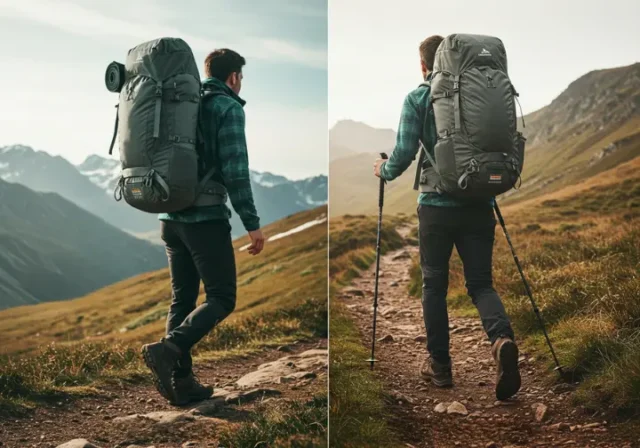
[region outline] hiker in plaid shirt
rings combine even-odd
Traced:
[[[236,269],[229,222],[232,213],[226,204],[201,207],[193,207],[173,213],[161,214],[162,228],[161,234],[166,246],[172,285],[172,301],[167,319],[166,336],[162,341],[148,346],[154,346],[155,379],[158,390],[167,399],[176,405],[210,398],[214,388],[199,383],[192,370],[191,348],[234,310],[236,301]],[[244,100],[238,96],[242,85],[244,58],[232,50],[220,49],[209,54],[204,62],[207,78],[203,82],[203,94],[199,118],[199,124],[203,140],[201,176],[212,167],[217,168],[212,179],[226,187],[231,204],[241,220],[251,240],[248,252],[255,256],[263,250],[264,240],[252,193],[245,132]],[[196,307],[201,279],[204,285],[206,299],[200,306]],[[173,384],[172,390],[167,390],[162,384]]]
[[[428,356],[420,368],[420,376],[438,387],[453,387],[451,360],[449,349],[449,329],[446,297],[448,290],[449,262],[454,245],[463,262],[467,290],[480,315],[484,329],[492,345],[492,353],[497,364],[496,393],[497,400],[504,400],[516,394],[522,384],[518,366],[518,350],[514,340],[514,333],[502,302],[492,284],[492,256],[496,221],[492,210],[493,200],[478,203],[455,198],[443,192],[426,191],[419,194],[418,201],[420,259],[423,279],[422,298],[423,314],[427,338],[427,347]],[[398,130],[396,146],[389,160],[377,159],[374,163],[374,174],[388,181],[395,179],[408,169],[420,151],[420,140],[433,158],[436,139],[435,119],[432,107],[429,107],[430,85],[436,52],[443,38],[439,36],[431,36],[423,41],[420,46],[421,67],[424,83],[407,95],[403,106]],[[426,161],[421,168],[427,168],[430,162]]]

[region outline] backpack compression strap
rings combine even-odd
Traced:
[[[118,130],[119,118],[119,104],[116,104],[115,109],[116,107],[116,114],[114,130],[109,150],[109,155],[112,155],[112,153],[115,143],[117,135]]]

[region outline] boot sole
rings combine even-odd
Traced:
[[[163,382],[158,372],[157,366],[153,357],[147,345],[142,347],[142,354],[146,365],[150,370],[152,374],[154,386],[155,386],[160,395],[171,403],[176,402],[176,398],[172,392],[173,392],[171,381],[169,378],[169,383]]]
[[[213,394],[213,390],[211,393],[207,395],[203,394],[202,396],[196,397],[192,396],[187,398],[183,400],[182,399],[180,403],[172,403],[170,404],[182,405],[186,404],[199,402],[204,401],[210,399]]]
[[[437,387],[444,388],[448,388],[453,387],[453,383],[452,379],[450,379],[438,380],[433,377],[424,377],[424,378],[429,380],[434,385]]]
[[[519,354],[518,349],[515,343],[511,341],[507,341],[499,348],[498,358],[502,372],[496,384],[496,398],[501,401],[510,398],[518,392],[521,386],[521,378],[518,366],[518,358]]]

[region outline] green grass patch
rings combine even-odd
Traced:
[[[387,447],[400,446],[386,422],[388,416],[384,406],[382,385],[364,361],[369,358],[369,352],[362,344],[358,330],[339,304],[332,302],[330,326],[331,330],[330,347],[330,420],[331,424],[330,439],[330,447],[374,447],[383,446]]]
[[[273,401],[258,405],[255,410],[251,412],[249,418],[238,427],[234,429],[224,430],[219,437],[220,446],[225,446],[241,448],[280,447],[304,448],[321,447],[327,447],[327,395],[320,395],[307,402],[286,402],[282,400]]]
[[[141,316],[126,324],[123,328],[128,331],[141,327],[159,320],[166,319],[168,312],[168,304],[160,308],[155,309]]]
[[[139,353],[139,345],[111,341],[93,343],[51,344],[28,354],[20,355],[5,355],[0,358],[0,414],[15,415],[25,412],[36,403],[89,391],[88,386],[101,387],[112,382],[141,382],[149,379]],[[316,337],[327,337],[327,300],[308,300],[293,308],[269,312],[223,324],[219,326],[197,345],[194,354],[206,357],[229,357],[233,355],[242,356],[252,351],[301,338]]]
[[[330,408],[329,412],[331,425],[330,438],[330,446],[341,447],[390,447],[399,446],[396,437],[387,424],[388,415],[385,408],[382,384],[364,361],[369,357],[368,349],[362,345],[361,337],[355,325],[340,304],[333,300],[331,304],[330,331]],[[347,216],[330,220],[330,279],[332,295],[338,289],[357,277],[374,262],[377,228],[377,219],[371,216]],[[410,219],[406,216],[392,217],[384,216],[380,249],[382,253],[402,247],[405,242],[396,229],[408,223]]]

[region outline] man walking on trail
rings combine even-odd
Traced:
[[[448,387],[453,385],[449,347],[449,330],[446,298],[448,287],[449,262],[454,244],[463,262],[467,290],[479,312],[483,326],[492,344],[492,353],[497,364],[496,396],[500,401],[509,398],[519,391],[521,380],[518,368],[518,350],[514,340],[514,334],[500,298],[493,287],[492,276],[492,256],[496,221],[492,209],[493,201],[474,202],[457,199],[445,193],[422,192],[418,200],[420,257],[423,280],[422,299],[423,313],[427,336],[427,349],[429,356],[420,369],[421,376],[439,387]],[[432,113],[428,113],[431,80],[436,50],[443,40],[442,36],[431,36],[420,44],[421,67],[425,83],[409,93],[404,102],[398,129],[396,146],[389,160],[377,159],[374,164],[374,174],[388,181],[395,179],[409,167],[420,149],[420,142],[424,142],[426,148],[433,156],[433,146],[425,136],[435,134],[435,121]]]
[[[230,230],[230,210],[225,204],[203,207],[194,207],[175,213],[161,214],[161,236],[165,243],[171,277],[172,301],[166,322],[166,337],[159,342],[143,346],[144,359],[152,372],[156,386],[161,395],[176,405],[210,398],[214,388],[199,383],[192,370],[191,348],[234,310],[236,301],[236,265]],[[244,101],[238,95],[241,89],[245,59],[230,49],[219,49],[208,55],[205,61],[206,79],[203,83],[204,94],[199,117],[203,140],[205,165],[217,168],[213,179],[225,186],[234,209],[239,216],[252,241],[247,251],[254,256],[263,250],[264,241],[251,190],[245,131]],[[205,301],[196,307],[201,279],[204,285]]]

